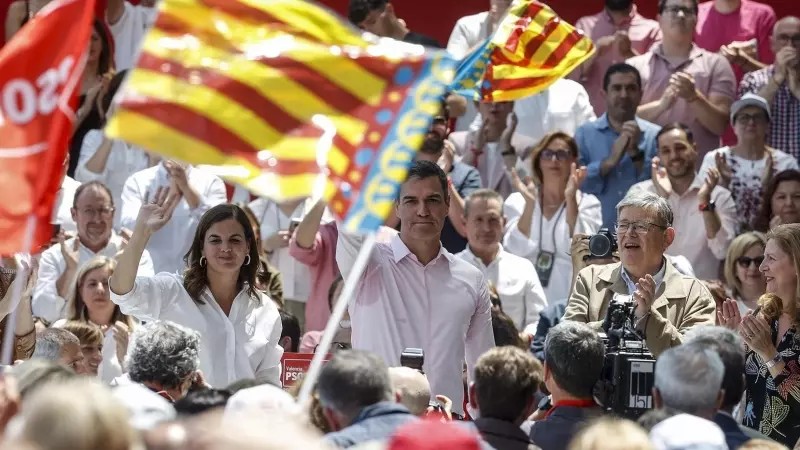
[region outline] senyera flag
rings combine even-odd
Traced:
[[[94,0],[56,0],[45,7],[16,34],[0,51],[0,254],[30,251],[31,247],[23,248],[24,235],[30,224],[34,224],[32,249],[48,243],[52,236],[51,216],[56,195],[63,179],[63,166],[75,116],[70,104],[74,105],[73,98],[81,79],[93,18]]]
[[[299,0],[161,0],[157,19],[142,44],[140,58],[117,96],[116,112],[105,127],[107,135],[188,163],[214,166],[216,173],[260,195],[278,200],[309,196],[325,196],[333,213],[345,220],[344,227],[351,231],[377,230],[387,215],[433,117],[440,110],[443,96],[458,63],[443,52],[428,52],[423,47],[390,40],[372,41],[316,3]]]

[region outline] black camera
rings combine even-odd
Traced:
[[[404,367],[408,367],[422,372],[424,363],[424,353],[423,349],[417,348],[406,348],[401,354],[401,365]]]
[[[615,296],[609,304],[603,326],[606,337],[605,343],[606,351],[605,360],[597,396],[606,411],[628,419],[634,420],[653,407],[652,391],[654,380],[655,359],[647,348],[643,338],[633,327],[635,304],[629,296]]]
[[[606,259],[611,258],[614,252],[618,249],[618,245],[616,235],[607,228],[601,228],[597,233],[589,238],[589,248],[590,254],[584,258],[585,260],[594,259]]]

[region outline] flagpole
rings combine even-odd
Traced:
[[[297,402],[304,406],[309,399],[322,368],[322,364],[331,347],[340,322],[351,300],[355,293],[355,289],[365,270],[376,242],[376,233],[372,232],[367,235],[356,258],[352,269],[344,284],[341,295],[337,300],[325,329],[320,343],[316,349],[308,371],[304,378]]]
[[[24,287],[27,286],[27,279],[29,267],[25,269],[20,263],[11,286],[12,288],[11,308],[3,335],[2,346],[2,354],[0,358],[0,364],[9,366],[12,362],[16,328],[16,320],[18,307],[20,303]],[[28,216],[25,231],[23,237],[22,254],[27,254],[31,253],[34,235],[36,228],[37,220],[36,215],[32,214]]]

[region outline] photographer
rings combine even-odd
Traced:
[[[715,304],[707,289],[697,279],[683,275],[664,257],[664,253],[674,239],[675,231],[672,227],[673,215],[671,208],[665,199],[653,193],[631,193],[617,205],[617,221],[615,228],[619,246],[621,263],[587,267],[579,273],[564,316],[563,320],[587,323],[597,331],[601,331],[608,306],[614,297],[629,298],[629,302],[635,303],[633,326],[642,335],[654,357],[658,357],[663,351],[682,342],[682,334],[692,327],[703,324],[714,325]]]

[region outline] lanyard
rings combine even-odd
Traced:
[[[587,408],[596,406],[595,400],[591,399],[587,399],[583,400],[564,400],[560,401],[553,405],[553,407],[545,413],[545,418],[549,417],[558,407],[563,406],[567,406],[581,408]]]
[[[559,221],[562,214],[565,209],[565,202],[559,209],[552,228],[553,256],[557,253],[556,233],[556,229]],[[540,251],[543,251],[542,239],[543,227],[544,206],[542,197],[540,195],[540,203],[543,207],[540,207],[539,232],[539,247]]]

